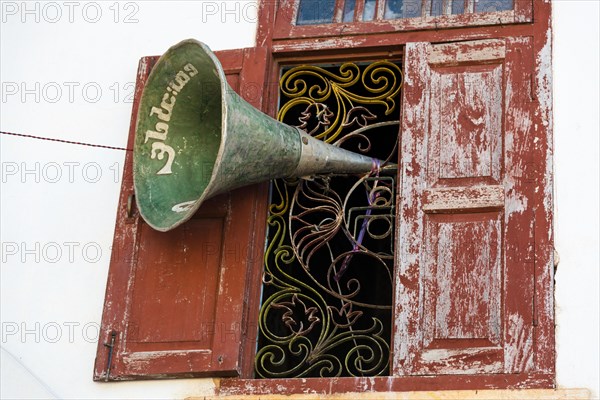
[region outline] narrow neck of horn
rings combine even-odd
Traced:
[[[301,145],[301,154],[297,167],[291,176],[298,177],[310,176],[318,174],[356,174],[365,173],[378,168],[382,163],[381,161],[373,158],[352,152],[324,142],[313,137],[299,130]]]

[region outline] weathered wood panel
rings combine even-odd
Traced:
[[[428,63],[431,70],[429,114],[431,124],[427,141],[429,155],[427,164],[428,178],[427,184],[431,187],[437,184],[444,184],[444,179],[468,178],[477,178],[486,183],[499,182],[501,172],[503,100],[503,68],[501,56],[505,55],[505,45],[503,40],[488,40],[480,42],[467,42],[461,46],[446,44],[428,47]],[[456,181],[451,181],[447,185],[454,186]],[[472,185],[473,179],[465,181]]]
[[[422,369],[431,373],[489,373],[502,371],[502,331],[501,308],[502,297],[501,268],[501,215],[497,213],[488,213],[460,215],[444,214],[425,217],[425,241],[424,268],[422,280],[423,290],[423,350],[421,355]]]
[[[496,209],[504,207],[504,187],[499,185],[487,185],[485,186],[455,187],[451,187],[424,189],[423,211],[430,213],[447,212],[451,211]]]
[[[193,397],[186,400],[401,400],[526,400],[584,400],[591,399],[591,394],[589,390],[585,389],[531,389],[527,390],[454,390],[399,392],[388,392],[378,393],[359,391],[347,393],[331,394],[298,394],[294,395],[282,394],[269,394],[249,395],[245,394],[225,396]]]
[[[255,212],[259,200],[264,198],[255,187],[248,187],[221,195],[206,202],[189,222],[174,230],[164,233],[152,230],[140,217],[129,197],[133,194],[131,153],[126,158],[124,177],[118,214],[99,343],[94,375],[94,380],[123,380],[127,379],[204,376],[237,376],[241,374],[243,350],[240,344],[248,328],[241,325],[248,319],[245,307],[249,275],[253,261],[255,239],[262,249],[263,238],[255,237]],[[216,53],[222,63],[229,85],[257,108],[262,104],[262,89],[265,73],[264,64],[266,60],[264,49],[241,49]],[[140,66],[129,141],[131,148],[135,132],[138,103],[144,83],[156,58],[144,58]],[[114,349],[109,363],[109,349],[103,344],[110,342],[114,336]]]
[[[499,65],[488,71],[472,72],[455,71],[448,73],[436,73],[432,82],[432,89],[436,99],[432,103],[432,116],[440,116],[432,121],[432,134],[439,134],[439,178],[485,177],[490,176],[499,177],[499,154],[501,139],[502,98],[501,94],[502,84],[501,69]]]
[[[501,61],[505,58],[506,48],[504,41],[496,39],[489,39],[475,42],[466,42],[461,46],[457,46],[452,43],[441,44],[434,46],[428,50],[428,63],[432,66],[455,65],[473,62],[483,62],[496,60]]]
[[[542,3],[536,3],[535,13],[537,24],[533,39],[534,52],[530,66],[530,73],[527,88],[530,88],[531,105],[534,110],[532,121],[533,127],[533,158],[535,167],[530,181],[533,185],[534,197],[536,206],[534,216],[535,222],[535,275],[534,288],[536,295],[534,304],[535,332],[533,348],[535,355],[534,363],[537,370],[544,372],[555,372],[555,356],[554,283],[555,266],[554,262],[553,197],[553,120],[552,105],[553,101],[552,80],[552,36],[550,8]]]
[[[553,384],[553,376],[546,374],[482,374],[478,375],[468,374],[453,374],[447,375],[371,377],[320,378],[270,379],[239,379],[235,378],[221,379],[217,390],[219,396],[235,395],[239,396],[254,395],[266,396],[271,395],[286,395],[300,394],[304,395],[315,394],[321,396],[356,392],[367,393],[374,392],[377,399],[390,392],[403,392],[399,398],[403,398],[404,393],[412,391],[451,390],[476,390],[495,389],[499,387],[506,389],[524,389],[547,388]]]
[[[520,184],[532,143],[529,134],[532,128],[529,95],[521,89],[528,66],[523,61],[522,54],[531,54],[530,39],[519,38],[435,45],[420,43],[407,46],[406,59],[402,148],[402,179],[398,244],[398,283],[396,297],[396,329],[394,351],[399,357],[394,367],[396,374],[514,373],[532,371],[533,288],[532,207],[526,203],[533,194]]]
[[[209,334],[214,327],[205,325],[214,319],[216,296],[214,292],[218,282],[223,232],[223,218],[212,218],[193,219],[186,225],[174,230],[172,234],[164,235],[154,230],[146,224],[141,225],[140,242],[135,275],[132,279],[133,294],[130,316],[127,328],[127,336],[131,351],[156,350],[181,348],[185,349],[192,345],[202,349],[210,347]],[[186,315],[186,318],[173,318],[173,315]]]
[[[433,341],[474,339],[489,340],[488,345],[499,345],[501,340],[501,253],[501,230],[502,224],[499,213],[473,215],[459,220],[453,216],[440,215],[426,218],[428,235],[425,259],[425,312],[424,319],[426,331],[423,346],[428,347],[437,347]]]
[[[530,75],[533,68],[531,38],[526,37],[511,39],[512,45],[507,51],[506,71],[505,164],[505,231],[505,291],[507,295],[504,308],[505,318],[505,371],[511,373],[533,370],[535,357],[534,348],[535,323],[534,318],[535,291],[534,287],[535,277],[535,214],[536,204],[533,172],[536,168],[533,160],[535,143],[534,139],[533,110],[530,86]]]

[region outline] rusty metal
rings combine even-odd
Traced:
[[[178,226],[190,218],[206,199],[238,187],[281,177],[301,177],[309,175],[335,173],[341,174],[370,172],[375,164],[374,158],[351,152],[316,140],[296,128],[277,121],[256,109],[237,95],[227,83],[223,69],[212,51],[204,44],[194,40],[186,40],[170,48],[159,60],[153,70],[144,89],[139,110],[134,150],[134,183],[139,211],[148,224],[159,231],[167,231]]]
[[[115,342],[117,334],[114,330],[113,332],[111,332],[110,342],[106,343],[104,343],[104,346],[107,347],[109,352],[107,361],[106,370],[105,381],[108,382],[110,378],[111,366],[113,357],[113,353],[115,345]]]

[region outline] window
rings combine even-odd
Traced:
[[[455,15],[469,13],[486,13],[513,10],[513,0],[486,0],[474,1],[454,0],[432,0],[428,1],[416,0],[365,0],[361,1],[351,0],[343,1],[343,6],[337,8],[334,0],[327,1],[317,0],[299,0],[298,7],[296,25],[326,24],[336,22],[349,22],[372,21],[376,19],[382,19],[387,20],[403,18],[417,18],[430,16]],[[382,14],[383,18],[379,18]]]
[[[365,127],[388,122],[381,132],[398,134],[397,152],[392,143],[378,142],[371,148],[380,159],[396,152],[398,173],[361,179],[343,177],[273,184],[269,198],[268,184],[256,185],[217,199],[178,231],[161,234],[146,229],[133,208],[126,207],[132,191],[130,180],[122,188],[95,375],[97,380],[185,376],[232,376],[219,382],[222,394],[287,393],[507,388],[546,388],[554,386],[554,361],[551,114],[550,3],[539,1],[498,2],[492,11],[490,1],[421,2],[420,16],[409,17],[397,1],[335,1],[317,12],[301,2],[261,2],[257,48],[219,54],[231,85],[244,93],[245,83],[264,88],[251,104],[274,116],[320,135],[336,121],[364,123]],[[263,366],[283,360],[274,355],[264,358],[270,344],[263,324],[278,324],[280,337],[316,335],[323,318],[344,317],[337,325],[349,328],[360,310],[333,289],[327,294],[341,302],[318,307],[300,291],[291,290],[278,298],[273,272],[263,268],[277,257],[285,264],[296,250],[305,266],[303,286],[318,272],[305,262],[338,260],[329,272],[335,284],[357,272],[354,248],[363,224],[349,222],[343,227],[351,234],[339,242],[324,242],[314,254],[310,251],[330,220],[314,199],[351,198],[354,185],[365,194],[337,212],[348,221],[350,212],[377,220],[371,232],[384,238],[380,243],[365,234],[361,246],[379,245],[377,252],[392,275],[385,290],[361,285],[374,304],[387,306],[370,315],[390,327],[379,335],[390,348],[371,373],[358,373],[342,368],[337,379],[305,367],[298,374],[281,374],[293,367],[289,359],[267,374]],[[309,79],[318,80],[320,75],[343,76],[342,67],[362,73],[377,61],[397,66],[402,82],[391,114],[355,102],[355,120],[320,101],[297,103],[298,110],[288,105],[301,96],[280,94],[279,80],[310,69],[320,71]],[[390,201],[376,211],[367,195],[376,185],[391,192]],[[279,216],[288,227],[281,253],[275,254]],[[186,258],[179,255],[185,242],[205,243]],[[290,213],[278,215],[274,206],[287,195]],[[356,125],[334,138],[324,133],[323,139],[335,141],[360,128]],[[370,3],[374,8],[372,20],[364,17]],[[385,235],[388,220],[394,219],[391,235]],[[184,305],[169,300],[183,298],[192,300]],[[387,237],[393,238],[389,252]]]
[[[325,37],[341,35],[387,33],[427,29],[455,28],[471,26],[484,26],[517,24],[532,21],[533,9],[533,0],[375,0],[330,0],[326,1],[316,0],[294,0],[281,3],[276,13],[273,39],[296,39],[304,37]]]

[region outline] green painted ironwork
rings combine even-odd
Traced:
[[[381,175],[376,168],[372,172],[359,177],[340,175],[317,176],[311,179],[279,179],[272,182],[268,221],[268,243],[266,248],[262,303],[259,318],[259,337],[255,368],[257,377],[269,378],[288,377],[375,376],[388,374],[391,330],[391,309],[393,281],[396,180],[394,175]],[[386,60],[363,65],[347,63],[337,67],[299,66],[287,70],[280,79],[281,100],[278,120],[299,127],[312,136],[326,142],[390,162],[395,162],[397,151],[399,100],[402,78],[400,66]]]

